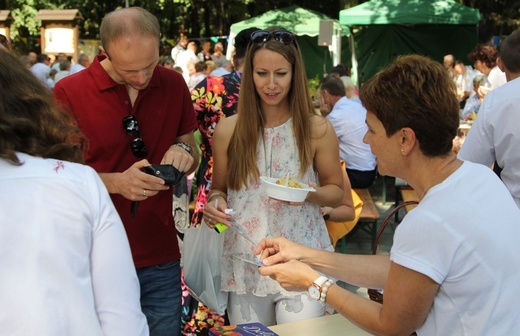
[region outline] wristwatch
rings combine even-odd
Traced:
[[[178,143],[177,143],[172,146],[177,146],[182,148],[190,154],[192,153],[192,147],[186,143],[182,142]]]
[[[318,301],[320,300],[322,293],[322,287],[324,283],[328,280],[330,280],[328,278],[324,276],[320,276],[320,277],[316,279],[308,289],[308,292],[311,298]]]

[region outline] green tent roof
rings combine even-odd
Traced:
[[[297,35],[319,36],[319,32],[320,20],[329,20],[338,21],[332,19],[325,14],[305,9],[295,5],[283,8],[269,11],[261,15],[253,18],[235,23],[231,25],[230,29],[232,33],[236,34],[242,30],[251,27],[256,27],[263,29],[272,26],[276,26],[284,28],[293,32]],[[343,26],[342,31],[342,35],[345,36],[350,34],[350,30]]]
[[[339,12],[339,18],[340,24],[349,26],[358,25],[389,24],[477,24],[480,19],[480,14],[478,10],[460,4],[452,0],[372,0],[351,8],[343,10]]]

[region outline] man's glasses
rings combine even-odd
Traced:
[[[132,135],[137,136],[130,145],[131,150],[134,156],[141,158],[146,157],[148,152],[143,140],[140,136],[139,127],[137,121],[133,115],[129,115],[123,119],[123,128],[128,135]]]
[[[292,32],[285,30],[270,31],[264,30],[259,30],[252,33],[250,38],[253,43],[263,43],[271,39],[271,38],[277,41],[286,45],[292,44],[295,39],[295,35]]]

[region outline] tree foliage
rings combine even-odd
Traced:
[[[10,9],[14,18],[14,22],[11,27],[12,35],[16,46],[23,50],[33,48],[38,45],[41,23],[35,18],[39,9],[79,9],[84,19],[80,23],[80,37],[84,39],[99,39],[99,24],[106,13],[128,5],[143,7],[157,16],[160,22],[164,39],[176,39],[182,31],[190,37],[196,38],[225,36],[229,34],[229,28],[231,24],[253,17],[272,9],[281,8],[295,4],[305,8],[321,12],[333,18],[338,18],[340,9],[348,8],[366,1],[348,0],[323,1],[309,0],[157,0],[153,1],[145,0],[0,0],[0,9]],[[493,35],[505,35],[520,27],[520,2],[516,0],[456,0],[464,5],[474,8],[478,8],[483,16],[480,32],[485,39]]]

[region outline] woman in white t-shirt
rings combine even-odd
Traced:
[[[360,97],[367,110],[368,131],[364,138],[376,156],[380,174],[403,178],[414,188],[420,199],[419,205],[408,213],[396,230],[390,256],[376,255],[349,255],[312,249],[294,243],[284,238],[269,238],[262,241],[257,248],[265,266],[258,269],[261,274],[276,279],[285,289],[302,290],[306,288],[323,302],[328,304],[357,325],[371,333],[379,335],[409,335],[415,331],[420,335],[515,335],[520,329],[520,308],[516,302],[519,295],[520,259],[518,255],[518,237],[520,233],[520,212],[505,186],[488,167],[458,160],[451,148],[459,125],[457,97],[453,94],[454,84],[441,64],[423,56],[404,56],[362,85]],[[353,293],[323,278],[318,271],[357,286],[384,289],[384,302],[380,304]]]
[[[468,56],[470,60],[474,62],[474,65],[476,69],[486,76],[486,83],[485,87],[489,89],[485,91],[488,91],[496,88],[506,83],[507,81],[505,75],[505,73],[501,71],[497,65],[498,51],[496,47],[492,45],[486,44],[479,44],[474,50],[470,52]],[[488,92],[484,92],[483,91],[484,95]]]
[[[123,225],[98,174],[89,167],[75,162],[83,162],[83,138],[68,114],[55,107],[49,90],[12,54],[0,47],[0,170],[0,312],[1,334],[9,335],[149,335],[148,326],[140,305],[140,289]]]

